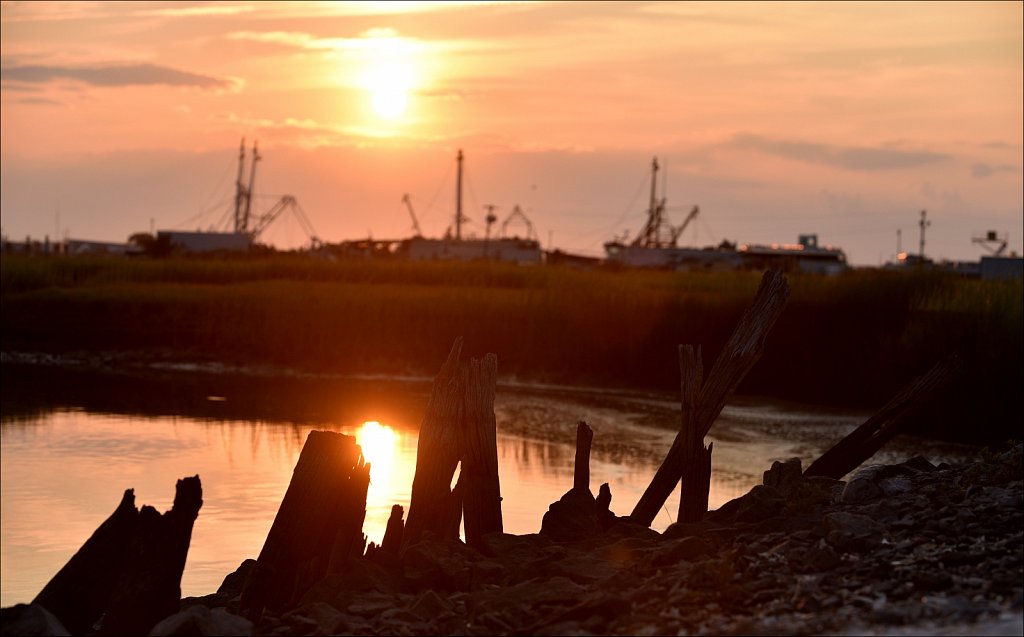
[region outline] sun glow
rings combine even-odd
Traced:
[[[396,63],[387,63],[368,70],[368,88],[371,98],[371,106],[374,112],[381,118],[392,120],[400,118],[407,111],[412,83],[412,73],[409,66]]]
[[[398,121],[407,113],[410,103],[410,97],[422,80],[420,70],[415,60],[415,45],[409,40],[395,35],[393,31],[385,29],[368,31],[365,41],[363,65],[360,84],[368,94],[370,108],[377,117],[391,121]]]
[[[355,434],[356,440],[360,446],[365,460],[371,464],[371,482],[379,484],[388,482],[392,471],[397,450],[397,441],[398,437],[393,429],[376,421],[367,421],[362,424]]]

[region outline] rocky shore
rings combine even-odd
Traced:
[[[315,585],[295,608],[278,615],[266,613],[255,623],[237,614],[240,594],[253,560],[245,561],[214,594],[182,600],[182,611],[156,625],[151,635],[326,635],[334,634],[413,635],[912,634],[1024,634],[1024,498],[1021,444],[987,452],[974,464],[936,466],[920,456],[900,464],[863,466],[848,482],[802,476],[799,459],[773,465],[764,475],[764,483],[693,524],[675,524],[660,534],[608,513],[589,492],[570,491],[550,508],[537,535],[490,534],[479,551],[459,542],[422,541],[395,555],[376,549]],[[60,634],[60,625],[42,624],[39,607],[20,606],[4,610],[3,634]]]

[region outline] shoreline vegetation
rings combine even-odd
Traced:
[[[218,363],[230,366],[265,366],[313,373],[427,375],[456,335],[464,335],[468,354],[497,353],[501,375],[541,382],[665,391],[678,390],[677,345],[701,345],[705,361],[714,361],[758,286],[761,272],[700,273],[514,266],[503,264],[357,260],[333,262],[289,255],[266,257],[141,259],[4,255],[0,263],[2,306],[0,347],[5,355],[28,352],[85,357],[114,354],[158,363]],[[1023,414],[1018,389],[1024,385],[1024,291],[1019,281],[997,282],[966,279],[949,273],[854,270],[835,277],[789,274],[790,303],[767,339],[763,356],[738,389],[738,393],[836,407],[874,409],[939,360],[955,354],[962,372],[950,390],[925,408],[911,433],[975,443],[998,442],[1014,436]]]

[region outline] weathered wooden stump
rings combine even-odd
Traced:
[[[362,533],[370,466],[364,463],[360,449],[353,437],[333,432],[311,431],[297,461],[292,478],[256,564],[242,592],[239,608],[252,619],[257,621],[265,609],[280,611],[290,607],[316,582],[331,570],[341,568],[345,559],[362,553],[365,538]]]
[[[699,425],[696,421],[697,401],[703,380],[703,368],[701,350],[699,346],[695,349],[690,345],[680,345],[679,350],[681,401],[681,426],[680,430],[683,434],[683,448],[680,503],[677,520],[681,522],[699,522],[707,511],[710,483],[712,445],[703,446],[704,435],[700,433]]]
[[[122,500],[110,517],[100,525],[83,545],[44,587],[32,602],[43,606],[61,621],[71,634],[83,634],[91,630],[95,623],[105,611],[128,554],[127,550],[137,526],[138,516],[133,489],[126,489],[123,494]]]
[[[384,552],[396,555],[399,553],[402,543],[402,537],[404,532],[403,507],[395,503],[392,508],[381,543],[381,548]]]
[[[702,385],[692,417],[684,418],[689,424],[678,433],[665,459],[630,515],[633,521],[649,526],[683,475],[688,456],[696,452],[696,441],[702,441],[721,412],[728,398],[761,356],[767,334],[777,321],[789,298],[789,286],[781,272],[766,270],[751,306],[744,312],[730,339],[719,355],[706,381]],[[700,470],[694,469],[695,473],[700,474]]]
[[[180,583],[190,543],[192,529],[202,503],[202,491],[199,477],[195,476],[177,481],[175,499],[171,509],[161,516],[153,507],[145,506],[140,511],[135,507],[134,489],[125,490],[119,505],[65,565],[46,585],[33,601],[46,608],[73,634],[90,633],[102,616],[101,634],[146,634],[160,620],[178,610],[180,601]]]
[[[147,634],[160,620],[179,611],[181,594],[180,585],[190,543],[192,529],[202,503],[202,490],[198,475],[177,481],[175,499],[172,508],[162,516],[151,506],[143,506],[139,513],[137,526],[124,567],[113,590],[99,633],[106,635],[132,635]]]
[[[495,392],[497,359],[492,353],[481,359],[459,363],[463,340],[460,336],[455,341],[448,357],[435,379],[419,434],[416,466],[407,519],[403,534],[403,544],[409,545],[431,535],[439,539],[457,539],[460,521],[464,518],[466,542],[474,546],[485,533],[502,532],[501,501],[497,462],[496,427],[493,406]],[[451,482],[461,462],[458,484],[452,489]]]
[[[577,428],[577,439],[574,466],[574,484],[573,488],[590,491],[590,456],[592,443],[594,434],[590,426],[585,421],[579,421]]]
[[[938,363],[923,375],[910,383],[866,421],[815,460],[804,472],[804,476],[824,476],[839,480],[872,456],[885,444],[909,425],[918,409],[948,383],[956,374],[956,362],[951,358]]]

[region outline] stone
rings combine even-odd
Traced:
[[[59,620],[45,608],[38,604],[17,604],[11,607],[0,609],[0,635],[7,636],[23,636],[27,637],[46,636],[64,637],[70,634]]]
[[[847,504],[865,503],[876,499],[882,495],[882,490],[878,484],[882,465],[870,465],[857,471],[847,483],[842,493],[841,502]]]
[[[764,472],[763,477],[763,485],[778,489],[784,494],[788,494],[791,488],[802,480],[802,473],[801,460],[795,457],[782,462],[778,461],[774,461],[768,471]]]
[[[591,537],[600,533],[602,527],[598,520],[597,503],[592,493],[588,490],[573,488],[563,495],[560,500],[550,505],[548,510],[543,516],[540,534],[545,535],[556,541],[571,541]]]
[[[149,633],[150,637],[161,637],[177,635],[216,636],[222,635],[229,636],[233,635],[244,636],[252,635],[254,627],[252,622],[245,618],[229,613],[222,608],[211,609],[196,605],[169,616],[157,623]]]
[[[824,518],[824,523],[827,541],[839,550],[846,551],[866,550],[881,544],[884,526],[870,517],[854,513],[840,511],[827,514]]]
[[[776,516],[783,509],[784,501],[781,493],[773,487],[757,485],[745,495],[725,503],[723,506],[707,515],[708,520],[714,522],[755,523]]]

